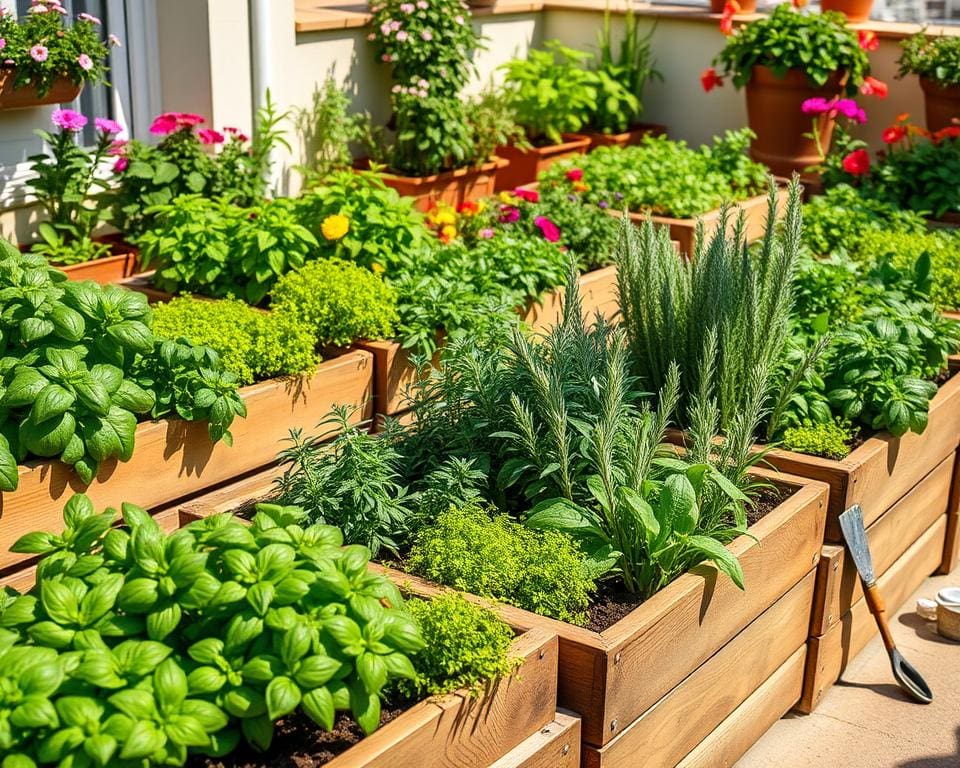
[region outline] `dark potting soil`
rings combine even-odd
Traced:
[[[598,632],[605,631],[638,607],[644,602],[643,598],[635,594],[624,591],[615,584],[602,586],[588,610],[588,620],[585,628]],[[747,509],[747,517],[748,527],[753,525],[775,509],[783,500],[787,494],[781,489],[775,486],[761,488],[753,503]]]
[[[234,753],[222,758],[212,758],[194,755],[187,763],[187,768],[315,768],[325,765],[361,741],[364,737],[360,727],[345,713],[337,717],[332,731],[326,732],[306,716],[298,714],[277,723],[271,748],[265,753],[259,753],[244,743]],[[406,705],[383,709],[380,721],[380,727],[393,720],[412,705]]]

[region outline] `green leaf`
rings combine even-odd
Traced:
[[[524,522],[528,527],[544,530],[558,530],[577,537],[589,537],[605,540],[607,536],[600,527],[598,518],[590,511],[566,499],[559,498],[545,500],[539,503],[533,508]]]
[[[334,722],[335,712],[333,698],[328,689],[324,687],[319,687],[303,695],[301,706],[305,714],[327,731],[332,731]]]
[[[52,620],[61,625],[68,625],[75,624],[79,618],[79,602],[75,594],[61,582],[44,581],[41,588],[41,603],[43,608]]]
[[[294,711],[300,703],[301,695],[299,687],[288,677],[281,676],[275,678],[268,684],[265,695],[268,715],[271,720],[276,720]]]
[[[134,723],[124,742],[120,755],[122,760],[146,759],[164,747],[167,742],[165,734],[161,731],[150,721],[141,720]]]
[[[694,549],[704,555],[706,559],[711,560],[723,572],[742,590],[744,589],[744,576],[740,563],[724,545],[712,538],[700,535],[693,535],[686,538],[687,543]]]

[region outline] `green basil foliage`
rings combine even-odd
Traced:
[[[300,509],[261,504],[249,528],[225,514],[207,518],[167,535],[145,511],[124,504],[122,529],[113,527],[116,512],[96,513],[88,498],[77,494],[65,506],[63,534],[33,533],[19,540],[13,550],[41,554],[36,585],[28,594],[0,597],[0,746],[5,768],[43,764],[102,768],[184,764],[192,753],[223,756],[244,740],[258,749],[270,748],[275,721],[299,710],[325,729],[332,729],[337,711],[349,711],[367,734],[380,724],[380,693],[391,681],[420,679],[409,657],[425,647],[420,631],[393,584],[368,570],[368,549],[343,545],[340,530],[326,525],[303,525]]]
[[[21,253],[4,241],[0,241],[0,448],[0,491],[15,491],[18,481],[17,464],[30,457],[57,458],[73,467],[83,482],[91,482],[102,462],[115,458],[125,462],[132,456],[138,419],[173,414],[189,420],[208,420],[211,439],[229,439],[229,427],[236,415],[245,415],[245,408],[237,393],[236,377],[224,371],[212,349],[158,341],[152,336],[150,311],[145,296],[119,287],[67,281],[64,274],[49,267],[41,256]]]

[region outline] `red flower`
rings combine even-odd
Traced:
[[[578,168],[574,168],[566,172],[565,177],[568,181],[574,182],[578,182],[582,180],[584,173],[582,169]]]
[[[942,128],[933,134],[932,138],[935,143],[938,143],[947,138],[956,138],[960,137],[960,125],[953,125]]]
[[[870,158],[867,150],[862,148],[853,151],[843,158],[842,165],[843,169],[849,174],[857,176],[866,175],[870,169]]]
[[[866,51],[876,51],[879,47],[879,39],[877,33],[873,31],[863,30],[858,30],[858,41],[861,48]]]
[[[723,79],[718,74],[714,68],[711,67],[704,70],[700,76],[701,84],[705,92],[710,92],[715,87],[723,86]]]
[[[902,125],[898,124],[889,127],[884,130],[882,134],[883,141],[887,144],[893,144],[898,142],[905,138],[908,132],[906,128]]]
[[[723,9],[720,25],[720,29],[723,34],[729,37],[733,32],[733,18],[740,10],[740,5],[734,0],[726,0]]]
[[[512,193],[517,197],[527,202],[536,203],[539,201],[539,193],[535,190],[515,188]]]
[[[469,216],[476,215],[479,211],[479,207],[477,203],[472,201],[466,201],[459,204],[456,209],[457,213]]]
[[[889,90],[887,84],[871,76],[866,76],[860,89],[861,93],[868,96],[875,96],[882,99],[887,97]]]
[[[792,0],[792,3],[793,7],[798,9],[803,7],[807,4],[807,0]]]

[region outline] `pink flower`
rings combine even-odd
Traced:
[[[367,36],[367,40],[372,42],[376,40],[376,36],[375,33],[371,33]]]
[[[815,115],[830,112],[834,107],[835,102],[821,97],[816,97],[805,100],[801,105],[802,113],[810,115]]]
[[[185,113],[180,112],[176,113],[172,113],[176,116],[178,127],[193,127],[205,122],[203,116],[193,113]]]
[[[398,42],[405,42],[408,38],[408,33],[402,30],[396,33],[396,38]]]
[[[860,90],[862,94],[869,96],[875,96],[881,99],[888,97],[889,89],[887,84],[871,76],[866,76]]]
[[[122,126],[114,120],[107,118],[98,117],[93,120],[96,128],[105,134],[119,134],[122,130]]]
[[[0,50],[3,50],[6,46],[6,42],[4,38],[0,38]]]
[[[198,131],[197,135],[201,143],[206,145],[223,143],[225,139],[223,134],[211,128],[206,128]]]
[[[79,20],[90,22],[92,24],[99,26],[102,24],[102,21],[98,18],[89,14],[84,12],[79,14],[78,17]]]
[[[540,229],[543,236],[548,242],[557,242],[560,238],[560,231],[556,224],[546,217],[539,216],[534,219],[534,224]]]
[[[125,153],[128,140],[122,139],[115,139],[107,151],[107,154],[111,156],[121,156]]]
[[[46,6],[42,5],[35,5],[28,9],[28,13],[34,14],[45,13],[49,10]]]
[[[402,3],[399,7],[402,12],[408,14],[413,13],[416,9],[415,5],[411,3],[407,2],[408,3]]]
[[[149,130],[152,134],[161,136],[170,134],[177,130],[177,120],[174,113],[164,113],[156,117],[152,123]]]
[[[843,115],[850,120],[861,124],[867,122],[867,117],[865,112],[853,99],[841,99],[835,102],[835,107],[838,113]]]
[[[421,36],[423,40],[428,42],[433,39],[433,33],[429,30],[426,29],[421,31]]]
[[[77,61],[78,65],[85,71],[89,71],[93,68],[94,64],[93,60],[85,53],[82,53],[78,56]]]
[[[420,89],[428,89],[429,87],[429,83],[428,81],[424,79],[420,79],[417,84]]]
[[[381,32],[384,36],[389,36],[391,32],[391,27],[389,22],[384,22],[386,23],[381,24],[380,28]]]
[[[513,223],[519,220],[520,216],[520,211],[517,207],[509,205],[502,205],[500,208],[499,222],[504,224]]]
[[[418,0],[417,4],[416,4],[418,8],[422,10],[426,10],[429,6],[429,3],[425,0]]]
[[[122,44],[119,38],[115,34],[111,34],[108,36],[109,44],[114,47],[122,47]]]
[[[87,124],[88,120],[85,116],[70,109],[56,109],[51,115],[51,119],[54,125],[64,131],[73,132],[78,132]]]
[[[485,239],[492,239],[495,234],[494,230],[491,228],[485,228],[480,230],[478,234],[480,238]]]
[[[243,143],[249,140],[247,135],[235,127],[225,127],[224,130],[225,132],[235,138],[239,142]]]
[[[574,182],[578,182],[582,180],[584,173],[582,169],[578,168],[573,168],[566,172],[565,177],[568,181]]]
[[[391,30],[394,31],[398,31],[401,27],[401,23],[398,21],[394,20],[392,21],[391,21],[389,25]]]
[[[48,50],[44,45],[37,44],[30,48],[30,56],[36,61],[41,63],[47,60],[48,56]]]
[[[129,165],[129,160],[125,157],[118,157],[113,165],[113,172],[117,174],[121,173],[126,170]]]
[[[392,57],[390,54],[384,53],[381,57],[381,61],[388,63],[392,61]]]
[[[455,16],[455,22],[460,25],[464,24],[465,21],[463,16],[462,15],[459,15]]]

